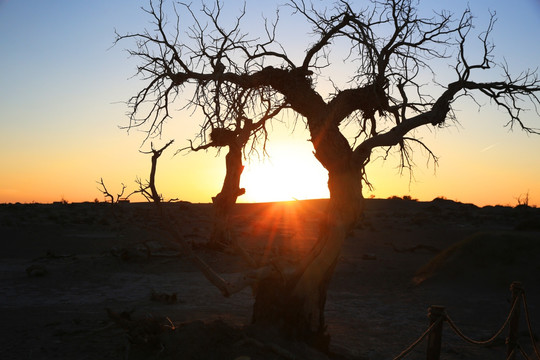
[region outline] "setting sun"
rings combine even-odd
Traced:
[[[242,187],[246,187],[246,194],[239,199],[243,202],[260,202],[283,201],[298,199],[326,198],[329,196],[327,184],[328,173],[315,158],[312,153],[311,143],[307,141],[300,143],[287,142],[283,141],[272,144],[269,150],[270,157],[260,161],[252,161],[246,164],[242,177]]]

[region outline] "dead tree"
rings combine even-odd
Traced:
[[[129,197],[137,193],[139,193],[145,197],[148,201],[152,201],[156,204],[160,204],[162,197],[157,191],[155,183],[155,176],[157,169],[157,159],[161,156],[162,152],[174,142],[174,139],[158,150],[153,149],[153,143],[151,143],[151,152],[141,152],[144,154],[152,154],[151,161],[151,168],[149,181],[145,184],[139,177],[135,181],[139,188],[136,190],[123,197],[124,193],[127,187],[123,182],[121,192],[115,197],[108,191],[102,177],[98,183],[98,189],[105,197],[110,199],[111,204],[117,203],[123,201],[128,201]]]
[[[240,188],[241,175],[244,169],[243,160],[245,156],[255,152],[265,154],[268,135],[266,128],[266,122],[278,115],[285,105],[281,104],[276,108],[272,109],[273,101],[269,99],[276,95],[250,89],[243,89],[229,85],[225,90],[219,83],[209,99],[204,93],[196,99],[197,105],[205,115],[205,121],[202,126],[199,136],[201,144],[194,147],[191,142],[190,147],[191,151],[198,151],[210,148],[228,148],[225,159],[226,165],[226,172],[221,191],[212,199],[214,210],[213,225],[209,244],[210,248],[221,249],[231,246],[233,242],[230,216],[238,197],[245,193],[245,188]]]
[[[493,81],[478,81],[477,75],[495,66],[489,37],[494,23],[493,14],[488,27],[476,40],[483,53],[475,61],[467,53],[473,19],[468,9],[458,18],[444,11],[429,18],[419,16],[413,0],[392,0],[372,1],[368,8],[355,9],[352,1],[343,0],[319,11],[315,6],[307,7],[304,1],[288,0],[288,7],[294,20],[307,22],[312,28],[301,59],[292,59],[275,37],[277,22],[262,21],[264,37],[249,36],[241,30],[243,11],[229,27],[222,26],[222,3],[217,2],[211,7],[203,5],[200,13],[187,4],[180,4],[183,10],[173,9],[168,14],[189,17],[167,23],[163,1],[151,3],[147,12],[156,28],[152,31],[118,36],[118,40],[136,40],[130,54],[140,59],[138,73],[149,82],[130,99],[132,127],[150,124],[149,133],[159,132],[162,124],[169,116],[169,105],[178,93],[193,91],[195,97],[213,92],[218,84],[230,84],[245,89],[268,89],[281,95],[275,102],[283,102],[304,121],[310,133],[315,156],[328,172],[330,198],[317,243],[308,255],[291,270],[276,264],[265,265],[244,276],[236,284],[215,282],[225,295],[257,282],[252,321],[279,327],[285,333],[324,348],[328,344],[324,314],[327,290],[344,242],[363,212],[363,188],[367,182],[365,169],[375,151],[397,149],[401,156],[403,167],[411,167],[412,146],[428,147],[414,136],[414,130],[426,126],[441,127],[456,116],[453,111],[456,99],[462,96],[477,97],[485,96],[507,114],[510,126],[516,125],[530,133],[540,132],[526,124],[523,108],[539,106],[540,82],[535,72],[527,71],[514,75],[502,64],[503,76]],[[452,63],[455,79],[443,86],[434,81],[429,88],[422,86],[428,76],[436,75],[430,64],[444,60]],[[343,61],[351,68],[347,83],[330,82],[334,88],[330,93],[324,93],[318,82],[332,77],[330,64]],[[350,141],[341,130],[345,123],[356,126],[356,138]],[[329,58],[332,48],[341,49],[345,59]],[[191,27],[181,28],[190,21]],[[150,109],[143,107],[151,102]]]
[[[172,144],[175,140],[171,140],[161,148],[157,150],[153,148],[153,143],[151,143],[151,151],[147,152],[140,152],[146,154],[152,154],[151,159],[151,167],[149,179],[147,183],[144,185],[141,179],[136,179],[136,183],[139,185],[139,189],[133,192],[142,194],[148,201],[152,201],[156,204],[160,204],[162,200],[162,197],[157,191],[155,183],[155,177],[157,169],[157,159],[161,156],[162,152]]]
[[[128,194],[126,197],[123,197],[125,191],[127,187],[124,183],[121,184],[122,188],[119,194],[117,194],[116,199],[108,190],[104,182],[103,178],[100,178],[100,181],[95,181],[98,185],[97,189],[104,195],[104,197],[109,199],[111,204],[114,204],[119,202],[128,200],[128,199],[133,193]]]

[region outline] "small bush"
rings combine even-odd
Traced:
[[[414,199],[409,195],[404,195],[403,198],[403,200],[412,201],[416,201],[419,199]]]
[[[519,195],[516,199],[518,203],[519,204],[515,207],[530,207],[529,204],[529,192],[527,192],[527,193]]]

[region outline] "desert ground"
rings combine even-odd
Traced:
[[[534,337],[540,337],[540,209],[525,206],[481,208],[443,199],[424,202],[397,199],[368,199],[364,219],[347,240],[328,293],[326,312],[332,353],[327,355],[248,328],[253,298],[251,288],[225,299],[204,277],[170,235],[159,226],[153,204],[112,204],[98,203],[70,204],[0,204],[1,259],[0,264],[0,359],[326,359],[394,359],[428,328],[427,310],[432,305],[441,305],[466,335],[478,340],[487,339],[502,325],[510,309],[512,281],[520,281],[525,291]],[[325,200],[308,200],[286,203],[238,204],[233,217],[235,233],[244,248],[255,258],[283,256],[293,260],[306,253],[316,238],[319,218],[324,210]],[[208,238],[212,221],[212,205],[179,202],[163,204],[175,217],[180,237],[202,258],[226,279],[245,269],[244,261],[234,253],[209,251],[203,245]],[[469,345],[443,323],[441,359],[504,359],[506,330],[491,346]],[[520,322],[519,342],[529,354],[533,353],[522,306]],[[425,339],[404,359],[425,359],[426,345]]]

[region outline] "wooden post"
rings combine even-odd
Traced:
[[[522,288],[520,282],[513,282],[510,287],[512,294],[512,303],[517,302],[512,313],[510,316],[509,325],[509,331],[508,336],[506,340],[507,348],[507,355],[506,359],[511,360],[515,360],[515,350],[517,345],[519,328],[520,306],[519,297],[521,294]]]
[[[426,360],[440,360],[441,343],[442,333],[443,321],[440,321],[432,330],[428,337],[427,353]],[[445,307],[441,306],[432,305],[428,310],[428,316],[430,320],[430,326],[444,316],[445,311]]]

